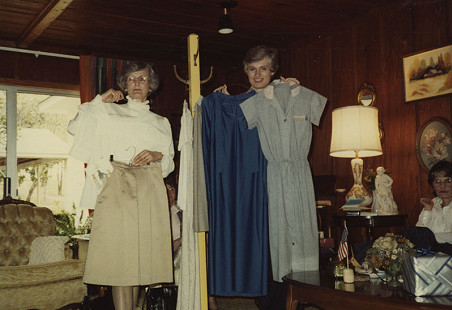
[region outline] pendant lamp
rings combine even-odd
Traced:
[[[231,9],[237,6],[237,2],[235,1],[223,1],[219,4],[223,9],[223,13],[220,17],[218,29],[218,32],[222,34],[229,34],[233,32],[234,31],[233,27],[232,20],[229,14],[230,9]]]

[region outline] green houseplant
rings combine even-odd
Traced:
[[[81,214],[78,220],[78,225],[76,225],[76,220],[75,205],[73,205],[73,212],[71,213],[65,210],[63,210],[55,214],[54,215],[56,222],[56,235],[63,236],[67,236],[70,238],[75,235],[86,234],[88,231],[89,221],[85,221],[82,225],[83,211],[82,209]]]

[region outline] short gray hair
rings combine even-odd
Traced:
[[[117,78],[117,84],[124,92],[127,87],[127,79],[131,73],[142,70],[148,70],[149,86],[149,90],[154,91],[158,89],[159,83],[159,78],[157,74],[154,70],[152,64],[145,62],[132,61],[132,62],[125,63],[121,70],[121,71]]]

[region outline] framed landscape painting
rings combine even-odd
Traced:
[[[437,117],[433,117],[424,123],[417,133],[416,138],[416,154],[420,165],[428,172],[432,166],[439,161],[444,160],[452,161],[452,127],[448,121]]]
[[[403,58],[403,71],[405,95],[405,102],[413,101],[452,93],[452,45],[448,45],[443,47],[423,52],[410,55]]]

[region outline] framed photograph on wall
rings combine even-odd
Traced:
[[[416,137],[416,154],[420,165],[428,172],[432,166],[439,161],[444,160],[452,161],[452,127],[448,121],[438,117],[434,117],[425,122],[418,131]]]
[[[452,45],[448,45],[443,47],[410,55],[403,58],[403,73],[405,96],[405,102],[413,101],[438,96],[452,94]]]

